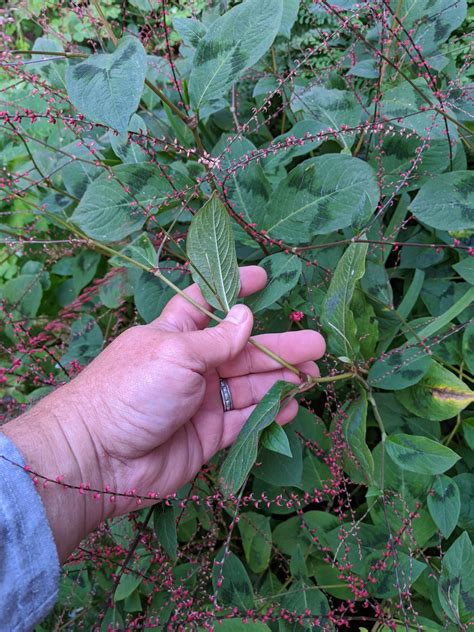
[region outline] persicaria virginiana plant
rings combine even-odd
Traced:
[[[138,511],[103,526],[73,554],[64,569],[58,605],[38,630],[208,630],[266,632],[309,630],[468,630],[474,614],[474,554],[471,538],[474,527],[474,413],[468,411],[474,400],[474,177],[472,173],[474,96],[468,44],[474,8],[467,0],[141,0],[119,1],[12,0],[0,7],[1,310],[2,314],[0,380],[5,421],[73,377],[126,327],[155,319],[172,295],[197,280],[219,319],[237,301],[238,265],[259,264],[268,272],[268,287],[248,299],[259,332],[311,328],[324,332],[328,344],[319,379],[301,383],[297,420],[283,429],[273,422],[289,385],[278,382],[255,410],[234,446],[213,458],[195,480],[149,510],[140,510],[140,499],[151,490],[135,490]],[[51,481],[70,487],[68,493],[111,494],[111,490],[91,490],[84,481]]]

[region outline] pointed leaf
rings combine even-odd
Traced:
[[[275,422],[273,422],[262,432],[261,442],[261,446],[276,453],[282,454],[291,458],[292,457],[292,453],[288,438],[285,432],[281,426]]]
[[[121,132],[126,132],[131,117],[138,107],[143,89],[147,65],[146,53],[139,39],[132,37],[126,37],[118,45],[115,51],[111,54],[94,54],[81,63],[69,67],[66,74],[66,84],[69,98],[75,107],[91,121],[109,126]]]
[[[260,262],[260,266],[264,268],[268,276],[268,282],[264,289],[247,299],[247,305],[251,308],[254,313],[264,309],[272,305],[283,296],[296,286],[300,278],[302,270],[302,266],[301,259],[295,255],[290,255],[283,253],[278,253],[265,258]]]
[[[329,287],[323,306],[323,310],[321,318],[323,325],[328,336],[331,352],[337,356],[345,356],[349,358],[354,358],[358,348],[354,318],[349,306],[352,298],[357,281],[363,277],[365,269],[365,259],[369,244],[356,243],[349,246],[338,263]]]
[[[262,573],[268,566],[270,561],[272,546],[272,537],[269,517],[253,512],[244,512],[240,517],[238,524],[246,560],[249,567],[254,573]]]
[[[396,434],[389,437],[386,441],[386,450],[391,459],[402,469],[421,474],[441,474],[450,469],[461,457],[449,448],[437,442],[425,437],[403,434]]]
[[[350,227],[357,229],[362,228],[373,213],[379,200],[379,190],[375,173],[371,167],[362,160],[341,154],[327,154],[323,156],[308,159],[293,169],[278,185],[269,202],[260,228],[266,230],[274,239],[281,239],[287,243],[298,244],[309,241],[313,235],[326,234],[339,229]]]
[[[387,390],[400,390],[408,387],[420,381],[428,371],[432,363],[432,359],[421,346],[412,347],[406,346],[389,351],[383,358],[376,361],[370,369],[368,376],[368,383],[375,387]]]
[[[400,402],[412,413],[423,418],[435,421],[442,421],[453,417],[467,406],[474,401],[474,394],[465,383],[438,363],[433,361],[427,373],[417,384],[399,392],[396,395]]]
[[[456,526],[459,518],[461,504],[459,487],[453,479],[445,475],[440,475],[435,481],[431,490],[428,496],[427,502],[430,513],[436,525],[446,539],[449,537]]]
[[[215,193],[209,200],[194,216],[188,233],[187,244],[187,252],[192,269],[193,280],[198,283],[205,298],[212,306],[227,312],[235,302],[240,288],[240,278],[230,218],[224,206]]]
[[[231,448],[222,466],[220,473],[224,490],[229,493],[234,493],[241,487],[257,458],[258,442],[261,432],[273,422],[280,408],[281,401],[295,386],[286,382],[278,381],[266,394],[251,414]]]
[[[359,399],[351,403],[345,412],[345,417],[343,421],[343,431],[346,442],[347,442],[353,457],[355,458],[363,472],[365,479],[371,482],[374,472],[374,463],[372,455],[367,445],[366,440],[367,399],[364,392]]]
[[[177,532],[174,508],[163,503],[162,503],[154,507],[154,530],[160,544],[171,559],[176,561],[177,555]]]
[[[279,30],[282,14],[282,0],[247,0],[241,4],[237,5],[213,22],[206,34],[200,40],[196,49],[189,84],[190,100],[195,111],[203,110],[201,114],[206,115],[204,108],[213,104],[226,95],[231,86],[243,73],[260,59],[270,47]]]
[[[244,566],[238,557],[234,553],[228,552],[225,556],[222,548],[217,555],[214,564],[212,579],[213,588],[217,595],[217,602],[234,606],[244,611],[252,608],[254,604],[254,595],[252,586],[246,570]]]

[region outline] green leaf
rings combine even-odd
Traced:
[[[151,555],[141,551],[141,555],[135,569],[131,570],[127,569],[121,576],[119,583],[114,594],[114,601],[116,602],[124,600],[130,596],[140,585],[143,581],[145,575],[151,565],[152,557]],[[121,572],[122,568],[120,566],[117,572]]]
[[[208,30],[203,23],[194,18],[175,18],[173,21],[173,25],[176,31],[185,44],[193,48],[197,46]]]
[[[401,391],[397,392],[397,397],[406,409],[420,417],[435,421],[442,421],[453,417],[467,406],[474,401],[474,392],[469,389],[466,384],[449,371],[436,362],[433,361],[425,376],[415,385]]]
[[[356,327],[353,315],[349,306],[358,280],[363,277],[365,269],[365,259],[369,244],[356,243],[349,246],[337,265],[324,302],[321,321],[328,336],[329,348],[334,355],[354,358],[358,349],[358,342],[356,338]]]
[[[234,7],[212,23],[208,31],[200,40],[196,49],[189,84],[190,101],[195,111],[200,111],[203,117],[212,110],[213,103],[225,96],[233,83],[262,57],[270,47],[280,27],[283,6],[281,0],[247,0],[241,4]]]
[[[142,117],[136,114],[133,114],[128,125],[128,131],[117,135],[113,132],[109,132],[109,136],[112,148],[115,154],[121,159],[123,163],[138,163],[149,161],[149,156],[142,146],[144,139],[133,135],[129,138],[129,132],[139,133],[147,135],[147,127]]]
[[[252,471],[254,476],[276,487],[289,486],[293,486],[300,487],[303,470],[303,461],[302,457],[303,449],[300,439],[296,435],[292,425],[281,430],[285,434],[288,441],[291,456],[285,454],[272,451],[262,445],[258,453],[257,463]]]
[[[472,531],[474,531],[474,474],[469,472],[465,472],[453,477],[460,490],[462,490],[461,501],[461,509],[458,523],[460,528]]]
[[[39,276],[31,274],[23,274],[6,282],[2,289],[0,287],[0,297],[8,304],[8,308],[16,311],[23,317],[34,317],[37,313],[43,296],[43,292]]]
[[[278,253],[264,258],[259,265],[264,268],[268,276],[268,282],[264,289],[247,299],[246,303],[251,308],[254,313],[262,310],[272,305],[296,286],[301,275],[302,269],[301,259],[295,255],[290,255],[283,253]]]
[[[450,469],[461,457],[449,448],[437,442],[425,437],[405,434],[397,434],[388,437],[385,444],[387,453],[396,464],[402,469],[421,474],[432,475],[437,474],[441,474]]]
[[[355,140],[355,135],[341,132],[341,127],[354,128],[360,123],[362,108],[354,96],[352,92],[335,89],[328,89],[316,84],[308,89],[296,90],[291,99],[291,106],[293,111],[303,111],[306,119],[315,119],[320,125],[320,131],[332,130],[336,132],[338,141],[345,147],[350,148]]]
[[[224,490],[229,493],[235,493],[243,484],[257,458],[258,442],[261,432],[273,422],[280,408],[281,401],[295,386],[286,382],[279,381],[269,390],[251,414],[231,448],[222,466],[220,473]]]
[[[138,107],[143,89],[147,65],[146,53],[139,39],[132,37],[125,37],[118,45],[115,51],[111,54],[94,54],[81,63],[69,67],[66,74],[66,83],[68,95],[73,105],[90,120],[113,128],[121,132],[126,132],[132,115]]]
[[[187,236],[187,254],[190,261],[194,281],[198,283],[204,297],[212,306],[227,312],[234,305],[240,289],[240,278],[231,223],[228,213],[215,193],[194,216]]]
[[[427,502],[430,513],[436,525],[445,538],[449,538],[457,524],[461,506],[459,489],[455,481],[451,478],[445,475],[440,475],[436,479],[428,496]]]
[[[474,417],[470,417],[467,419],[463,420],[462,427],[465,440],[467,445],[474,451]]]
[[[252,586],[246,570],[244,566],[238,557],[234,553],[229,552],[224,556],[224,549],[221,549],[215,558],[212,576],[212,582],[214,591],[217,595],[217,602],[220,603],[234,606],[245,611],[252,608],[254,604],[254,595]],[[223,581],[219,586],[219,580]]]
[[[450,34],[461,25],[466,16],[467,8],[466,0],[424,0],[403,0],[400,5],[399,17],[406,30],[413,30],[413,37],[415,44],[419,46],[425,56],[437,51],[440,45],[447,40]]]
[[[245,512],[240,515],[238,526],[242,539],[242,543],[247,563],[250,569],[255,573],[262,573],[268,566],[270,561],[272,548],[272,537],[269,517],[253,512]]]
[[[177,535],[176,522],[174,508],[163,503],[162,503],[155,506],[153,514],[154,524],[154,530],[158,540],[168,556],[173,560],[177,560]]]
[[[224,178],[224,184],[226,188],[226,194],[232,205],[234,212],[240,215],[249,223],[253,223],[265,207],[270,197],[270,185],[260,164],[255,160],[249,160],[256,147],[247,139],[243,137],[230,137],[226,134],[222,136],[211,154],[216,157],[217,163],[214,172],[219,179]]]
[[[275,422],[272,422],[263,432],[261,438],[261,446],[271,451],[290,457],[292,457],[292,453],[287,435],[281,426]]]
[[[357,461],[358,466],[362,469],[364,478],[370,483],[372,481],[374,472],[374,463],[372,455],[366,443],[367,398],[364,392],[356,401],[352,402],[344,412],[343,425],[342,425],[344,437],[350,449],[351,456]]]
[[[105,242],[119,241],[142,227],[152,209],[154,215],[163,202],[173,195],[174,189],[168,180],[161,172],[157,166],[147,163],[125,164],[112,168],[112,179],[108,173],[104,173],[90,184],[72,216],[71,220],[91,238]],[[174,187],[179,188],[185,185],[185,179],[178,174],[173,174]]]
[[[299,580],[291,584],[287,592],[283,596],[281,602],[281,606],[288,611],[297,615],[304,615],[308,613],[313,616],[324,618],[329,614],[330,609],[328,601],[324,593],[313,584],[304,583],[304,580]],[[302,630],[313,630],[315,626],[309,622],[301,624],[297,622],[289,623],[279,622],[279,632],[299,632]],[[319,628],[324,629],[325,625],[320,623]],[[293,615],[292,619],[298,618]]]
[[[104,342],[102,332],[100,328],[92,317],[88,315],[82,315],[72,323],[68,350],[61,358],[61,364],[66,365],[73,361],[77,361],[82,365],[86,365],[96,357],[102,349]]]
[[[175,294],[173,290],[157,277],[150,273],[144,272],[139,276],[135,286],[134,300],[138,312],[145,322],[149,323],[159,316],[167,303]],[[161,271],[169,280],[182,289],[183,289],[189,284],[189,275],[178,270],[170,270],[162,269]]]
[[[377,360],[369,370],[368,379],[369,384],[375,387],[387,390],[401,390],[419,382],[426,374],[432,364],[432,359],[421,346],[412,347],[404,346],[390,351],[381,359]]]
[[[463,335],[462,342],[462,346],[463,358],[466,365],[470,372],[474,374],[474,322],[472,320],[466,328]]]
[[[440,175],[424,184],[411,204],[410,210],[417,219],[431,227],[441,230],[456,231],[474,228],[474,173],[467,171],[457,171]]]
[[[472,619],[472,605],[474,598],[474,576],[472,572],[474,565],[474,548],[467,532],[463,532],[450,547],[443,557],[441,574],[438,584],[438,595],[442,608],[450,620],[457,624],[466,623]]]
[[[268,232],[271,237],[292,244],[299,244],[310,241],[312,235],[327,234],[340,229],[350,227],[356,230],[362,228],[373,213],[379,200],[379,190],[375,173],[371,167],[364,161],[341,154],[325,154],[327,155],[309,159],[298,165],[279,183],[270,200],[260,227]]]
[[[474,256],[468,256],[453,266],[454,270],[464,279],[472,285],[474,285]]]
[[[289,39],[290,37],[292,28],[297,18],[300,4],[300,0],[283,0],[283,9],[281,23],[279,29],[278,34],[283,36]]]

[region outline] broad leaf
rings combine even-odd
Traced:
[[[417,384],[397,393],[397,399],[411,412],[420,417],[435,421],[442,421],[453,417],[467,406],[474,401],[474,392],[469,389],[465,383],[448,370],[433,361],[427,373]]]
[[[270,196],[270,186],[260,164],[255,160],[251,160],[252,152],[256,151],[255,146],[245,138],[222,136],[212,152],[218,161],[214,170],[218,178],[223,181],[226,190],[226,194],[230,201],[235,212],[240,215],[249,223],[253,223],[266,205]]]
[[[174,291],[160,279],[154,275],[144,271],[138,278],[135,284],[134,301],[138,312],[146,323],[152,322],[155,318],[159,317],[166,304],[174,295]],[[174,270],[160,269],[163,275],[183,290],[189,284],[189,275],[178,270]]]
[[[438,596],[442,607],[449,619],[458,625],[472,621],[472,605],[474,598],[474,576],[472,572],[474,565],[474,548],[467,532],[463,532],[455,541],[446,552],[442,561],[441,576],[438,585]]]
[[[357,282],[364,275],[366,254],[368,249],[368,244],[357,243],[349,246],[340,260],[333,275],[323,306],[321,319],[328,337],[331,352],[336,355],[354,358],[358,349],[358,342],[356,338],[356,328],[354,318],[350,308],[350,304]]]
[[[206,106],[211,112],[214,103],[226,95],[231,86],[242,74],[262,57],[270,47],[280,27],[283,5],[281,0],[247,0],[228,11],[214,22],[198,43],[195,54],[189,84],[190,99],[194,110],[206,115]]]
[[[138,107],[143,89],[147,65],[146,53],[139,39],[132,37],[126,37],[119,44],[113,54],[94,54],[81,63],[69,67],[66,76],[66,84],[69,98],[75,107],[91,121],[109,126],[120,132],[126,132],[132,115]]]
[[[173,21],[173,25],[178,34],[182,39],[184,43],[193,48],[197,46],[208,30],[203,23],[193,18],[175,18]]]
[[[288,443],[289,453],[285,455],[285,451],[274,451],[262,444],[258,453],[257,462],[251,473],[257,478],[275,487],[290,486],[301,487],[301,483],[303,471],[303,457],[302,459],[303,448],[301,442],[291,425],[281,429],[280,438],[284,442],[281,432],[285,435]],[[276,422],[272,422],[271,426]]]
[[[222,548],[216,557],[212,574],[212,580],[213,588],[217,595],[217,602],[220,603],[234,606],[244,611],[253,607],[254,603],[254,597],[252,585],[248,576],[246,569],[240,560],[234,553],[229,552],[225,556]]]
[[[389,437],[386,441],[386,451],[393,461],[402,469],[421,474],[441,474],[450,469],[461,457],[449,448],[437,442],[425,437],[403,434],[397,434]]]
[[[172,186],[156,165],[141,163],[122,165],[112,168],[112,178],[106,171],[90,184],[71,218],[73,222],[91,238],[105,242],[111,242],[120,240],[141,228],[151,212],[155,214],[165,200],[172,196],[174,191]],[[181,175],[175,174],[173,178],[175,187],[184,186],[186,181]]]
[[[235,493],[243,484],[257,457],[259,437],[262,431],[273,422],[280,408],[281,401],[295,386],[286,382],[278,381],[266,394],[251,414],[231,448],[222,466],[220,473],[224,490],[229,493]]]
[[[122,574],[114,594],[114,601],[116,602],[124,600],[130,596],[140,585],[143,581],[152,561],[152,555],[142,551],[138,562],[131,570],[127,568]],[[117,573],[122,572],[122,568],[118,567]]]
[[[230,218],[224,206],[217,196],[213,194],[209,201],[194,215],[187,237],[187,254],[190,261],[193,279],[197,282],[206,300],[213,306],[227,312],[235,302],[240,288],[240,279]]]
[[[111,131],[109,134],[112,148],[117,156],[125,163],[137,163],[149,161],[149,157],[142,145],[144,140],[137,136],[133,136],[129,137],[129,132],[146,135],[147,133],[147,127],[144,120],[138,114],[133,114],[128,127],[128,132],[123,132],[117,135]]]
[[[278,33],[280,35],[282,35],[288,39],[290,38],[292,28],[297,18],[299,8],[300,4],[300,0],[283,0],[283,9],[281,22]]]
[[[4,286],[0,289],[0,298],[6,302],[8,309],[13,310],[21,315],[21,317],[34,317],[37,313],[42,299],[43,293],[42,287],[38,276],[33,274],[23,274],[6,282]]]
[[[468,368],[470,372],[474,374],[474,321],[471,321],[469,325],[466,328],[463,335],[462,344],[463,356],[465,363]]]
[[[299,244],[309,241],[314,234],[325,234],[344,228],[350,227],[356,230],[362,228],[373,213],[379,200],[379,190],[375,174],[371,167],[361,160],[340,154],[328,154],[307,160],[295,167],[278,186],[270,199],[261,226],[272,237],[291,244]]]
[[[250,569],[255,573],[261,573],[268,567],[270,560],[272,548],[272,537],[270,525],[270,518],[255,512],[244,512],[240,517],[238,525],[241,536],[246,561]]]
[[[411,204],[410,209],[417,219],[431,227],[442,230],[454,231],[474,228],[474,173],[467,171],[458,171],[441,175],[423,185]]]
[[[162,503],[154,507],[154,530],[161,547],[163,548],[169,557],[173,560],[177,560],[177,538],[176,521],[174,508],[163,503]]]
[[[281,601],[281,606],[292,614],[290,620],[295,621],[292,623],[287,623],[282,620],[279,626],[279,632],[298,632],[302,630],[312,631],[315,626],[310,623],[311,619],[301,625],[297,621],[299,615],[310,615],[319,618],[321,622],[330,613],[329,603],[324,593],[313,584],[306,583],[301,579],[291,585],[288,591],[283,597]],[[324,630],[325,625],[321,623],[317,626]]]
[[[368,383],[375,387],[387,390],[400,390],[408,387],[420,381],[428,371],[432,363],[432,359],[421,346],[412,347],[406,346],[389,351],[383,358],[376,361],[372,366],[368,375]]]
[[[303,111],[306,119],[315,119],[320,125],[320,131],[333,131],[338,132],[337,140],[345,147],[351,148],[355,138],[355,134],[348,134],[340,129],[347,128],[351,129],[356,128],[360,121],[363,109],[351,92],[334,89],[328,89],[318,85],[307,89],[295,91],[290,102],[294,111]]]
[[[422,50],[424,56],[436,52],[440,45],[447,40],[450,34],[461,25],[466,16],[467,8],[466,0],[401,0],[397,14],[405,29],[414,32],[412,36],[416,45]],[[394,27],[398,28],[399,22],[394,21]]]
[[[66,366],[72,362],[78,362],[82,365],[86,365],[96,357],[102,349],[104,342],[102,332],[94,319],[89,315],[84,314],[74,321],[71,327],[69,346],[67,351],[61,358],[61,363]]]
[[[468,256],[453,266],[454,270],[463,278],[472,285],[474,285],[474,256]]]
[[[275,422],[273,422],[262,432],[261,442],[261,446],[271,451],[292,458],[292,453],[288,438],[285,432],[281,426]]]
[[[253,312],[257,312],[275,304],[278,300],[296,286],[301,275],[302,267],[301,259],[295,255],[290,255],[283,253],[278,253],[264,258],[260,263],[267,273],[268,277],[268,282],[264,289],[252,296],[246,301]]]
[[[427,502],[430,513],[436,525],[445,538],[449,538],[457,524],[461,507],[459,487],[453,479],[445,475],[440,475],[436,479],[428,496]]]

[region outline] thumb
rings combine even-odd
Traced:
[[[249,339],[253,325],[253,315],[249,308],[244,305],[240,304],[234,306],[223,321],[214,327],[187,334],[193,353],[204,362],[207,370],[214,368],[234,358],[243,350]]]

